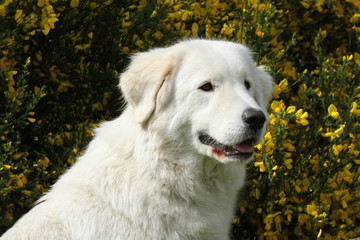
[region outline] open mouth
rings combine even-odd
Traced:
[[[213,148],[212,152],[219,157],[223,156],[230,157],[234,157],[238,158],[247,159],[251,157],[253,153],[254,149],[254,147],[255,139],[248,139],[240,143],[233,146],[224,145],[220,143],[210,136],[206,134],[201,134],[199,137],[200,142],[205,145],[207,145]]]

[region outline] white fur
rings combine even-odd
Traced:
[[[93,239],[150,240],[167,240],[190,239],[219,240],[229,239],[229,233],[238,192],[243,184],[245,176],[245,163],[214,155],[210,147],[200,143],[198,136],[200,132],[207,132],[221,143],[231,145],[243,141],[246,128],[241,117],[244,110],[251,107],[265,111],[272,87],[271,77],[261,68],[254,66],[250,51],[242,45],[229,42],[210,40],[188,40],[167,48],[160,48],[135,55],[127,70],[121,76],[120,85],[128,105],[119,118],[102,124],[96,131],[96,137],[89,145],[84,155],[57,181],[49,192],[39,200],[37,205],[2,236],[1,240],[29,239],[33,240],[54,239],[89,240]],[[198,88],[206,81],[211,81],[216,88],[211,92],[204,92]],[[252,86],[248,91],[244,86],[245,77]],[[259,139],[264,130],[259,131]]]

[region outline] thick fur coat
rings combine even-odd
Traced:
[[[124,97],[128,104],[121,116],[114,120],[102,124],[95,131],[95,136],[82,156],[75,163],[36,204],[33,208],[2,236],[0,240],[57,240],[116,240],[224,240],[228,239],[238,193],[245,179],[245,164],[251,160],[253,147],[264,134],[267,104],[271,94],[272,86],[271,77],[260,67],[255,66],[249,50],[244,45],[214,40],[187,40],[166,48],[159,48],[134,55],[128,68],[120,77],[120,86]]]

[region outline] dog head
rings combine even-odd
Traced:
[[[266,108],[272,92],[272,79],[263,68],[254,64],[251,53],[245,46],[230,42],[211,40],[188,40],[167,48],[159,48],[143,53],[135,54],[127,70],[121,75],[120,86],[134,116],[135,121],[144,126],[150,126],[157,131],[163,132],[165,137],[177,144],[181,141],[185,144],[190,144],[192,149],[198,153],[215,159],[221,162],[245,162],[251,159],[254,145],[259,142],[264,133],[267,116]]]

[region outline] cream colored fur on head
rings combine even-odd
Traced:
[[[229,42],[210,40],[187,40],[166,48],[160,48],[134,55],[128,69],[121,75],[120,86],[128,105],[119,118],[102,124],[95,132],[95,137],[88,146],[84,154],[54,185],[50,191],[41,198],[30,212],[25,215],[10,229],[2,236],[1,240],[29,239],[34,240],[50,239],[73,240],[109,240],[113,239],[130,240],[175,240],[186,239],[221,240],[228,239],[238,193],[245,179],[245,165],[251,159],[253,147],[264,134],[267,104],[271,95],[272,85],[271,77],[260,67],[255,66],[250,52],[245,46]]]

